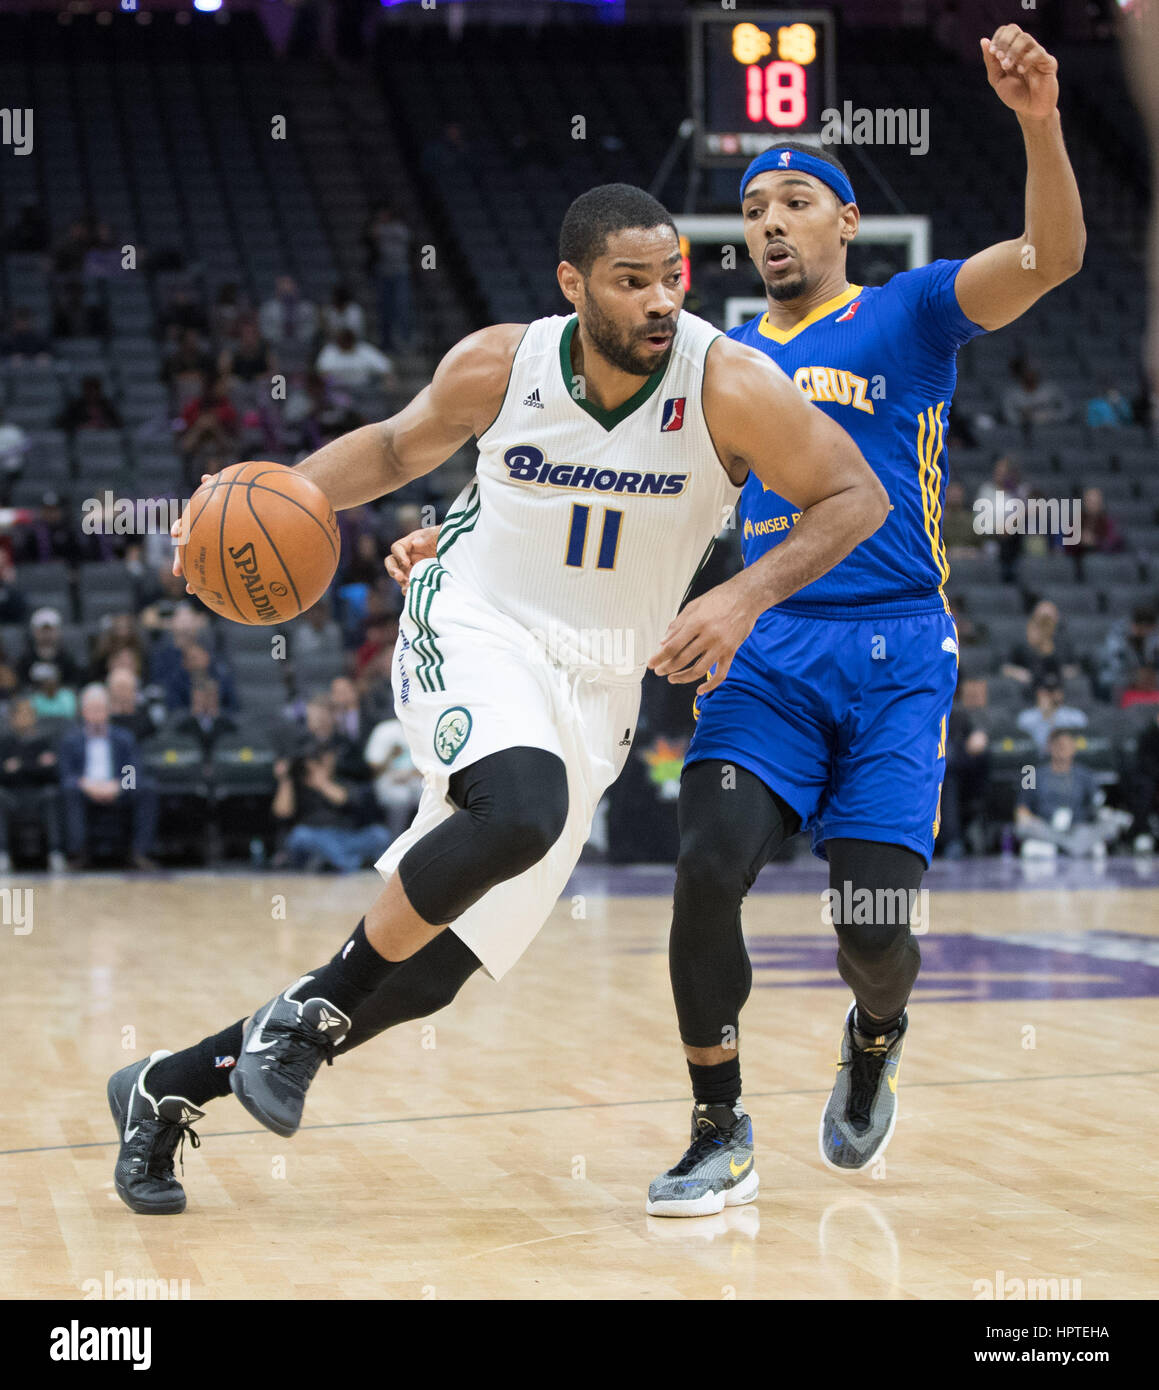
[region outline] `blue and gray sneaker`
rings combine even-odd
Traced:
[[[727,1206],[740,1206],[754,1200],[758,1196],[759,1182],[754,1165],[752,1122],[738,1099],[735,1106],[695,1104],[692,1111],[691,1144],[677,1165],[654,1180],[650,1185],[646,1207],[647,1213],[654,1216],[690,1217],[719,1214]]]
[[[908,1021],[904,1013],[896,1031],[877,1037],[861,1035],[854,1027],[855,1004],[850,1007],[845,1023],[835,1083],[821,1119],[818,1148],[825,1164],[839,1171],[857,1171],[884,1152],[893,1132],[897,1116],[897,1077]]]
[[[292,996],[314,978],[304,976],[252,1016],[245,1026],[242,1051],[230,1076],[231,1089],[247,1111],[265,1126],[285,1138],[294,1135],[300,1125],[306,1092],[323,1060],[332,1065],[334,1047],[346,1037],[352,1021],[334,1005],[319,996],[296,1000]]]
[[[173,1054],[161,1049],[111,1075],[107,1087],[107,1097],[121,1143],[114,1171],[115,1190],[129,1208],[140,1214],[178,1214],[186,1209],[186,1194],[174,1171],[173,1157],[188,1135],[194,1149],[200,1142],[191,1124],[205,1114],[182,1097],[166,1096],[157,1100],[146,1089],[146,1076],[154,1063]]]

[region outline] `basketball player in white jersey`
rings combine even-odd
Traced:
[[[881,524],[888,506],[884,491],[845,432],[812,405],[766,356],[730,341],[704,321],[682,312],[681,262],[674,224],[662,206],[640,189],[616,184],[594,189],[573,202],[561,226],[559,284],[576,315],[489,328],[463,339],[440,363],[431,382],[400,414],[331,442],[299,465],[339,510],[367,503],[436,468],[474,435],[478,442],[477,475],[442,522],[436,555],[413,565],[392,671],[396,707],[426,788],[415,821],[376,865],[386,887],[331,961],[294,981],[247,1019],[179,1053],[159,1051],[113,1075],[107,1091],[122,1142],[115,1173],[117,1193],[137,1213],[180,1212],[186,1196],[173,1171],[173,1152],[207,1101],[232,1089],[249,1113],[281,1136],[296,1133],[308,1087],[321,1063],[397,1023],[441,1009],[480,965],[497,980],[514,964],[548,917],[576,863],[601,796],[623,767],[635,728],[642,676],[651,658],[718,682],[760,613],[828,570]],[[750,470],[803,511],[791,537],[761,561],[675,614]]]

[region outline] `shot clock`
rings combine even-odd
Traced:
[[[834,26],[830,12],[781,10],[743,12],[714,10],[692,13],[692,111],[696,126],[696,158],[705,165],[743,164],[780,139],[819,141],[823,112],[834,105]]]

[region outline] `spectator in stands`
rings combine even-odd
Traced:
[[[294,438],[298,447],[306,452],[313,452],[324,444],[355,428],[362,422],[354,407],[350,394],[334,383],[326,380],[314,368],[305,374],[304,382],[290,391],[282,415],[284,425]]]
[[[237,337],[224,348],[218,358],[217,369],[220,377],[241,383],[247,386],[256,381],[263,381],[268,391],[270,377],[276,370],[276,362],[267,343],[261,337],[256,319],[251,314],[239,318]]]
[[[354,681],[345,676],[337,676],[330,683],[330,706],[334,719],[336,732],[358,749],[362,749],[373,727],[368,711],[363,706],[359,691]]]
[[[1072,679],[1081,671],[1068,638],[1059,630],[1060,618],[1058,607],[1049,600],[1041,600],[1036,604],[1027,621],[1025,639],[1011,650],[1001,669],[1001,674],[1029,688],[1037,684],[1044,675],[1052,674],[1062,679]]]
[[[158,326],[163,336],[169,339],[183,340],[188,332],[196,333],[200,342],[210,333],[209,319],[199,295],[190,285],[181,282],[171,290],[167,303],[158,318]]]
[[[329,597],[324,597],[302,615],[293,627],[291,638],[293,656],[308,655],[323,651],[339,651],[341,644],[341,632],[332,614]]]
[[[1008,499],[1026,500],[1028,490],[1022,481],[1016,462],[1009,455],[999,455],[994,462],[991,479],[981,484],[976,495],[976,502],[983,502],[987,505],[979,514],[995,517],[1004,510]],[[985,546],[988,552],[997,554],[1001,579],[1008,584],[1014,582],[1024,537],[1016,533],[1006,533],[987,540]]]
[[[75,660],[64,647],[60,613],[51,607],[43,607],[36,610],[30,619],[28,639],[18,667],[22,679],[28,681],[31,677],[32,667],[39,663],[51,663],[56,667],[63,685],[75,688],[80,679],[80,670]]]
[[[120,650],[129,649],[136,653],[140,665],[144,665],[144,644],[134,613],[120,613],[102,618],[100,630],[92,640],[90,652],[89,680],[97,682],[105,681],[109,674],[111,658]]]
[[[213,340],[218,346],[226,347],[238,336],[240,319],[249,313],[248,301],[243,298],[239,285],[235,282],[222,283],[219,288],[210,313],[210,332]]]
[[[336,770],[343,749],[336,735],[328,700],[323,697],[309,701],[306,712],[309,733],[293,758],[279,758],[275,764],[276,790],[272,808],[276,820],[293,824],[283,850],[289,862],[312,868],[329,866],[345,873],[377,860],[392,840],[389,832],[375,820],[377,810],[371,786],[343,780]]]
[[[139,680],[134,671],[125,666],[120,666],[111,671],[106,682],[110,720],[113,724],[131,734],[138,743],[142,743],[157,733],[157,727],[140,693]]]
[[[1018,357],[1010,361],[1009,368],[1012,380],[1003,396],[1002,411],[1006,423],[1029,429],[1036,425],[1048,425],[1065,422],[1070,416],[1070,409],[1059,387],[1054,383],[1044,382],[1037,368],[1026,357]]]
[[[414,767],[405,733],[399,720],[389,719],[378,723],[371,732],[365,748],[365,758],[373,776],[376,800],[386,813],[387,827],[393,840],[409,826],[417,809],[423,786],[422,774]]]
[[[84,257],[91,243],[91,230],[88,218],[79,217],[74,219],[52,248],[52,264],[54,272],[59,275],[77,275],[83,270]]]
[[[983,537],[975,527],[976,515],[967,505],[965,490],[961,482],[954,480],[947,485],[942,527],[942,536],[950,560],[976,554],[982,545]]]
[[[1125,539],[1120,529],[1106,509],[1102,490],[1097,487],[1089,487],[1084,490],[1081,509],[1081,527],[1078,545],[1072,548],[1076,554],[1091,553],[1109,554],[1122,552],[1125,548]]]
[[[1116,700],[1120,692],[1125,689],[1133,670],[1140,666],[1151,666],[1159,664],[1159,621],[1155,608],[1148,604],[1142,604],[1135,607],[1129,619],[1122,619],[1115,623],[1108,632],[1096,662],[1095,691],[1099,698],[1109,701]]]
[[[361,531],[354,536],[354,551],[343,573],[343,582],[373,586],[381,581],[384,571],[385,556],[374,531]]]
[[[134,603],[142,632],[155,633],[166,631],[176,609],[185,599],[185,579],[172,575],[172,560],[167,558],[150,573],[142,567],[130,567],[130,577],[134,586]]]
[[[321,324],[323,337],[327,343],[335,341],[341,329],[349,329],[358,341],[365,337],[365,316],[361,307],[354,298],[348,286],[341,283],[334,287],[330,301],[321,309]]]
[[[19,426],[5,420],[3,407],[0,403],[0,505],[7,505],[12,486],[21,475],[27,461],[30,443],[27,433]]]
[[[214,359],[206,349],[202,338],[196,329],[189,328],[182,331],[178,343],[166,353],[161,370],[161,378],[174,394],[174,399],[179,408],[202,391],[206,377],[214,372]]]
[[[294,279],[286,274],[276,281],[274,296],[261,305],[259,323],[262,337],[288,366],[294,369],[304,367],[308,363],[318,329],[318,310],[314,303],[302,296]]]
[[[1153,852],[1155,845],[1154,831],[1159,822],[1159,724],[1159,711],[1140,734],[1125,782],[1127,802],[1133,818],[1129,833],[1133,840],[1135,851],[1140,854]]]
[[[1016,806],[1015,833],[1021,842],[1023,857],[1053,857],[1060,850],[1071,856],[1105,855],[1107,841],[1115,837],[1120,827],[1112,820],[1104,821],[1096,815],[1099,796],[1096,782],[1090,770],[1075,762],[1076,742],[1073,734],[1063,728],[1054,728],[1049,737],[1049,763],[1035,767],[1032,785],[1020,789]]]
[[[98,221],[93,229],[90,242],[83,259],[83,274],[86,279],[102,279],[118,274],[122,268],[122,248],[117,243],[110,224],[104,221]]]
[[[395,717],[393,690],[391,680],[394,646],[392,642],[377,651],[362,668],[356,681],[360,704],[371,727]]]
[[[367,250],[367,270],[376,283],[380,343],[387,351],[405,351],[411,342],[410,230],[389,205],[383,204],[374,210],[365,230],[363,239]]]
[[[23,624],[27,617],[27,600],[17,582],[16,568],[7,550],[0,550],[0,624],[11,625]]]
[[[205,758],[209,758],[217,741],[225,734],[236,732],[238,727],[235,720],[221,711],[219,682],[209,676],[200,676],[192,682],[190,710],[172,721],[171,727],[174,732],[200,740]]]
[[[10,658],[6,645],[0,640],[0,699],[6,699],[17,693],[21,683],[19,674],[16,665]]]
[[[939,841],[943,857],[950,859],[962,858],[968,846],[974,854],[985,854],[987,847],[985,818],[989,791],[990,767],[989,739],[986,731],[956,702],[948,720],[945,772],[941,800],[941,823]]]
[[[32,363],[49,366],[53,359],[53,349],[50,339],[36,328],[31,312],[27,307],[18,306],[13,308],[10,318],[8,331],[0,338],[0,356],[7,360],[10,365],[16,366]]]
[[[41,826],[48,852],[49,868],[56,872],[64,867],[61,843],[58,758],[51,739],[38,729],[36,712],[31,699],[23,697],[13,701],[8,708],[7,727],[0,739],[0,875],[11,871],[10,848],[10,827],[14,818],[37,820]]]
[[[62,684],[61,668],[53,661],[39,661],[32,664],[27,676],[27,683],[32,689],[31,700],[39,718],[73,719],[78,706],[74,688]]]
[[[101,686],[93,684],[84,689],[81,701],[81,724],[62,739],[59,752],[64,809],[66,850],[73,868],[86,868],[104,830],[106,838],[114,830],[114,822],[127,816],[130,826],[130,859],[135,868],[149,869],[155,867],[150,857],[156,826],[156,796],[140,779],[140,757],[137,743],[131,734],[110,721],[108,692]]]
[[[181,413],[184,426],[178,442],[184,461],[184,482],[194,488],[199,485],[201,474],[207,470],[204,465],[207,456],[233,451],[241,431],[241,419],[230,398],[228,379],[220,376],[213,378],[206,376],[203,392],[187,403]]]
[[[107,337],[111,330],[109,315],[98,290],[88,288],[80,279],[68,279],[58,284],[54,292],[52,322],[52,334],[53,338]]]
[[[365,636],[362,644],[358,647],[355,658],[355,673],[360,676],[372,662],[384,651],[392,650],[397,640],[398,626],[396,619],[384,614],[370,617],[365,626]]]
[[[1120,696],[1119,703],[1120,708],[1125,709],[1140,705],[1159,704],[1159,687],[1155,665],[1140,665],[1135,671],[1129,685]]]
[[[82,430],[101,430],[120,429],[122,425],[121,416],[112,401],[105,392],[101,378],[96,375],[87,375],[81,379],[81,395],[73,398],[60,413],[56,422],[56,427],[70,433]]]
[[[150,657],[150,680],[164,691],[167,708],[171,713],[190,709],[193,678],[204,675],[210,675],[219,682],[222,707],[231,711],[237,707],[233,676],[224,658],[209,651],[208,616],[188,602],[180,602],[174,609],[168,632],[156,643]]]
[[[388,385],[394,369],[389,358],[370,343],[357,340],[349,328],[341,328],[334,341],[323,348],[316,361],[316,369],[328,383],[354,392]]]
[[[1017,719],[1017,727],[1032,738],[1041,751],[1047,750],[1051,733],[1057,729],[1071,730],[1085,728],[1088,722],[1087,714],[1078,709],[1064,704],[1064,694],[1061,680],[1057,674],[1049,672],[1040,677],[1036,684],[1034,706],[1021,712]]]
[[[34,520],[21,526],[17,534],[15,547],[18,561],[33,563],[62,559],[72,563],[79,558],[79,545],[76,529],[66,515],[60,495],[54,492],[46,492],[42,497],[41,505]]]
[[[23,203],[15,221],[5,232],[2,239],[2,248],[5,253],[27,254],[47,251],[50,243],[50,232],[48,222],[42,207],[34,198],[28,198]]]
[[[1114,427],[1132,424],[1134,417],[1133,407],[1117,387],[1105,380],[1101,385],[1101,394],[1087,401],[1086,420],[1089,427],[1096,428]]]

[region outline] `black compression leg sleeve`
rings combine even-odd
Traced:
[[[893,1020],[903,1012],[921,965],[920,947],[910,928],[910,915],[926,867],[922,856],[902,846],[855,839],[833,839],[825,843],[829,861],[832,914],[838,937],[837,967],[842,978],[854,993],[860,1014],[880,1020]]]
[[[433,1014],[450,1003],[468,978],[480,968],[480,960],[450,929],[446,929],[392,972],[354,1016],[348,1035],[335,1049],[336,1054],[347,1052],[397,1024]]]
[[[471,764],[450,777],[450,797],[460,809],[433,829],[405,854],[397,867],[407,898],[418,915],[433,925],[452,922],[495,885],[526,870],[543,857],[559,837],[566,823],[569,806],[566,767],[557,755],[536,747],[507,748]]]
[[[688,1046],[710,1049],[736,1038],[740,1011],[751,989],[751,966],[741,931],[740,904],[758,873],[777,848],[799,828],[799,816],[755,775],[738,766],[716,760],[703,760],[684,766],[678,804],[680,843],[670,944],[670,973],[682,1041]]]

